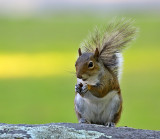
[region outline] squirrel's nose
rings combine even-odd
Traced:
[[[78,74],[77,73],[77,78],[82,79],[82,76]]]

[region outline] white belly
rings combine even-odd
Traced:
[[[89,92],[88,92],[82,97],[78,94],[76,95],[75,100],[76,109],[82,116],[84,118],[89,121],[89,122],[94,123],[104,124],[108,122],[111,122],[114,117],[114,114],[118,112],[120,104],[120,99],[118,93],[117,95],[117,91],[110,91],[106,96],[102,98],[98,98],[94,96]]]

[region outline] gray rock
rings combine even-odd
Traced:
[[[29,139],[27,138],[36,139],[99,139],[147,139],[160,139],[160,131],[147,130],[128,128],[130,127],[111,127],[111,128],[99,125],[87,124],[66,123],[52,123],[50,124],[33,125],[19,124],[0,124],[0,138],[7,139]]]

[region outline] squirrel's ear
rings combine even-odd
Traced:
[[[94,58],[96,58],[96,60],[97,60],[99,56],[99,51],[97,47],[94,54]]]
[[[82,55],[81,48],[78,49],[79,56],[81,56]]]

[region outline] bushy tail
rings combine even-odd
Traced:
[[[106,67],[110,68],[117,76],[117,74],[119,66],[119,59],[118,55],[128,44],[131,40],[135,39],[136,34],[137,30],[133,25],[133,21],[131,20],[126,20],[125,18],[121,18],[123,19],[117,21],[116,19],[114,20],[102,31],[96,27],[95,30],[89,37],[87,41],[86,39],[81,45],[82,51],[85,52],[94,53],[95,49],[98,48],[100,55],[100,57]]]

